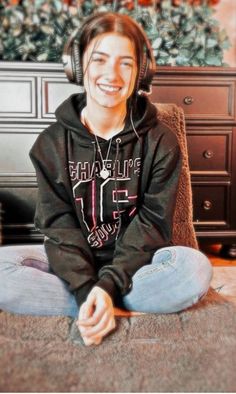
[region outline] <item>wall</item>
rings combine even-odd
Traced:
[[[226,30],[231,42],[232,46],[228,50],[224,52],[224,61],[232,67],[236,67],[236,0],[222,0],[214,7],[215,11],[214,16],[217,20],[219,20],[221,28]]]

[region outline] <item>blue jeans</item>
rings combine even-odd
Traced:
[[[169,313],[181,311],[194,304],[207,293],[212,276],[212,268],[211,264],[205,255],[199,251],[188,247],[175,246],[159,249],[154,255],[151,263],[140,268],[133,276],[133,286],[130,292],[121,298],[119,305],[128,310],[156,313]],[[50,270],[45,250],[43,245],[20,245],[16,246],[6,246],[0,247],[0,309],[19,314],[42,315],[60,315],[77,317],[79,310],[73,295],[68,289],[67,283],[56,276]]]

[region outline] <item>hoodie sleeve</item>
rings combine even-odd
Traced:
[[[109,292],[114,285],[118,286],[122,295],[128,294],[132,287],[132,277],[138,269],[145,265],[150,263],[155,252],[160,248],[171,245],[173,220],[178,184],[182,161],[180,149],[175,134],[172,138],[171,146],[164,150],[164,155],[156,154],[149,181],[139,208],[136,215],[128,226],[123,235],[118,239],[112,265],[108,265],[101,268],[98,274],[99,280],[96,285],[101,287]]]
[[[67,282],[69,285],[69,290],[73,292],[79,306],[84,302],[88,294],[98,279],[94,267],[93,257],[90,249],[83,235],[74,211],[73,203],[68,191],[70,189],[68,177],[66,170],[66,160],[64,148],[47,133],[42,132],[31,149],[30,153],[30,157],[35,168],[38,184],[38,196],[35,217],[35,225],[38,230],[45,235],[45,247],[50,266],[56,275]]]

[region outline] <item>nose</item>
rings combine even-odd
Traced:
[[[118,65],[116,62],[108,62],[106,68],[105,75],[107,80],[109,81],[113,81],[117,80],[119,76],[119,72]]]

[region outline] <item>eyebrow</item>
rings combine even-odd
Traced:
[[[109,54],[108,54],[104,52],[98,51],[94,51],[93,50],[92,55],[95,54],[103,55],[107,57],[109,57]],[[134,57],[127,55],[123,55],[125,56],[120,56],[120,58],[127,58],[132,60],[135,61]]]

